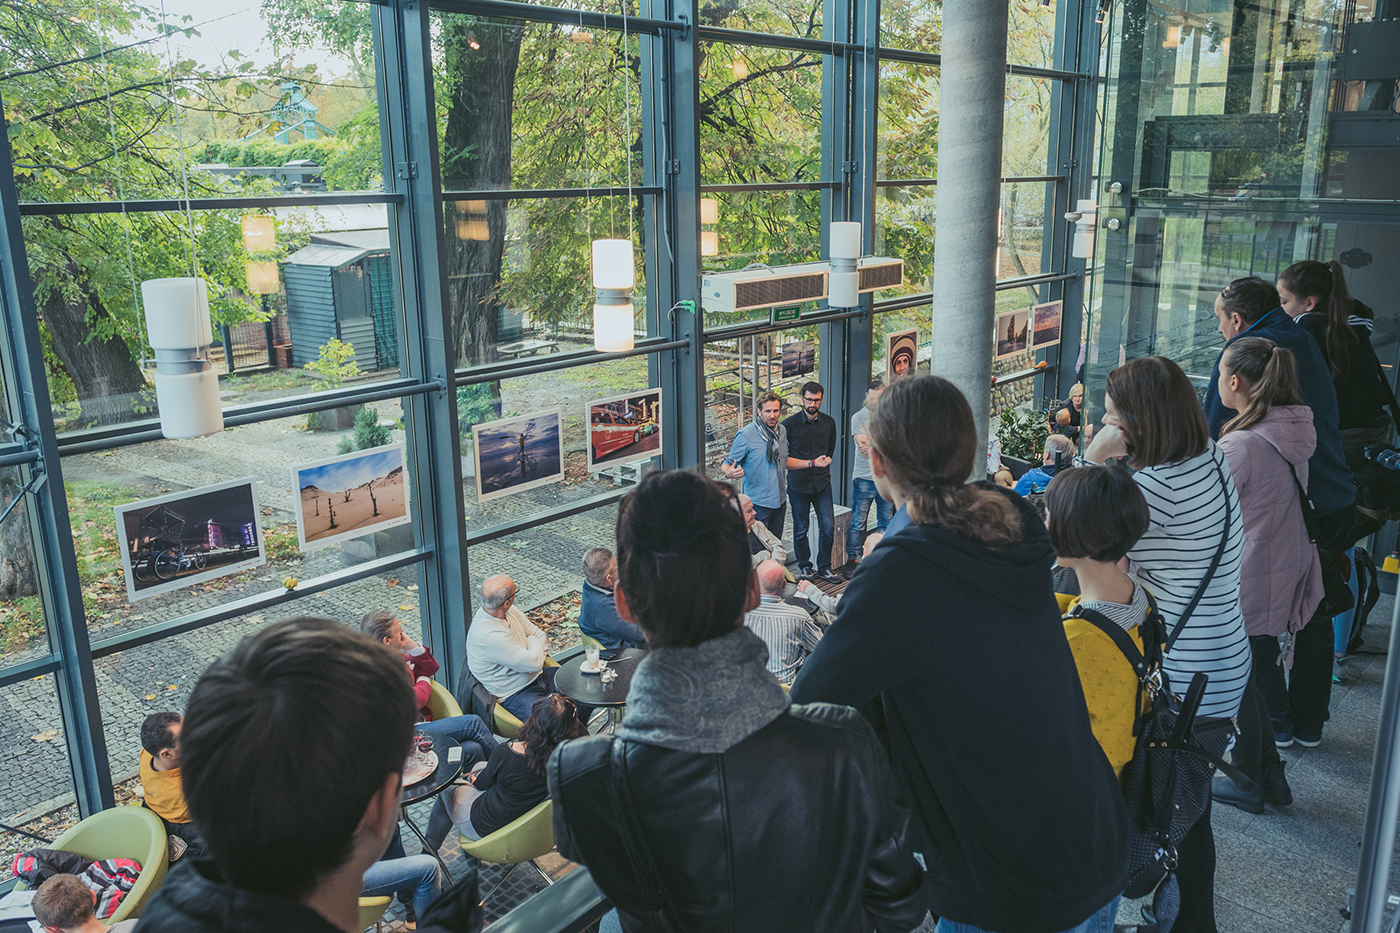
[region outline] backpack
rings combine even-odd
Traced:
[[[1211,777],[1218,767],[1243,788],[1253,788],[1253,782],[1222,758],[1236,730],[1232,719],[1200,718],[1197,713],[1209,678],[1196,672],[1184,697],[1174,695],[1162,663],[1163,655],[1185,624],[1180,622],[1170,638],[1154,598],[1148,592],[1149,613],[1140,626],[1144,650],[1139,650],[1126,630],[1097,611],[1077,606],[1073,614],[1094,625],[1111,638],[1133,668],[1141,685],[1134,721],[1135,747],[1133,757],[1123,770],[1122,779],[1129,820],[1129,877],[1123,896],[1137,899],[1155,891],[1153,907],[1160,933],[1169,933],[1179,909],[1179,892],[1175,875],[1178,846],[1206,810],[1211,798]]]

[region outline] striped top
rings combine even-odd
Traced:
[[[815,649],[823,633],[809,614],[774,595],[764,594],[759,606],[745,615],[744,624],[763,640],[768,649],[767,670],[777,676],[779,682],[790,686],[795,679],[805,657]]]
[[[1205,672],[1209,679],[1199,715],[1224,718],[1236,716],[1250,671],[1251,656],[1239,600],[1244,531],[1237,493],[1224,455],[1213,441],[1205,453],[1187,460],[1143,469],[1133,474],[1150,507],[1150,528],[1129,553],[1135,577],[1155,595],[1169,634],[1199,586],[1220,543],[1226,512],[1226,492],[1230,503],[1230,531],[1220,564],[1185,628],[1163,662],[1174,693],[1183,696],[1195,671]],[[1220,467],[1226,482],[1223,489],[1215,465]]]

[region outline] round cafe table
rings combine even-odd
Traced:
[[[440,855],[428,848],[425,836],[410,816],[408,806],[438,794],[456,779],[463,769],[460,743],[451,737],[429,733],[423,733],[433,739],[433,752],[437,755],[438,763],[436,770],[427,776],[403,788],[401,799],[401,816],[423,845],[423,852],[434,856],[448,879],[452,877]],[[450,761],[451,752],[454,748],[459,750],[455,761]]]
[[[603,683],[600,674],[585,674],[580,669],[587,657],[582,654],[560,665],[555,675],[555,690],[576,702],[598,707],[609,707],[610,717],[609,730],[615,728],[620,709],[625,705],[633,674],[638,664],[649,652],[645,649],[622,649],[616,652],[616,657],[606,662],[607,667],[616,671],[618,676],[609,683]]]

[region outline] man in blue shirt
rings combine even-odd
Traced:
[[[726,478],[743,480],[743,493],[750,497],[758,520],[764,523],[780,540],[783,534],[786,508],[786,464],[788,456],[788,443],[786,431],[779,421],[782,399],[771,391],[759,396],[754,420],[739,431],[728,454],[720,466]]]
[[[614,593],[617,571],[617,560],[607,548],[595,547],[584,553],[583,564],[585,581],[582,590],[582,602],[578,626],[582,633],[599,641],[605,649],[640,648],[646,645],[645,636],[639,627],[621,618],[617,610]]]
[[[1023,496],[1028,496],[1035,492],[1044,492],[1061,465],[1072,465],[1075,450],[1073,442],[1065,435],[1052,434],[1047,437],[1044,447],[1042,465],[1028,470],[1016,483],[1014,491]]]

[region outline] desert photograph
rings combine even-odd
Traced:
[[[302,548],[307,549],[325,545],[344,536],[353,537],[406,522],[408,518],[408,499],[404,470],[404,449],[401,444],[366,450],[295,468],[293,472],[297,497],[299,538]]]

